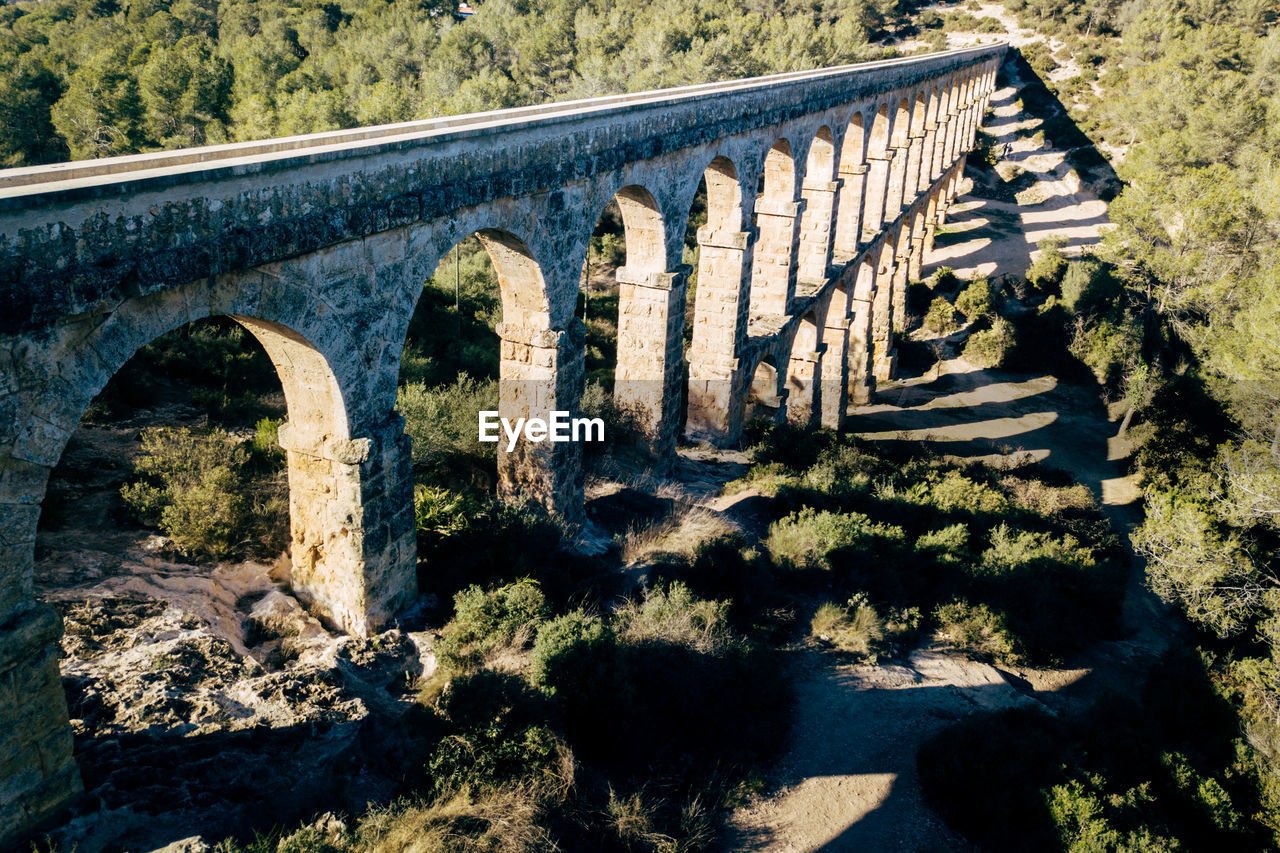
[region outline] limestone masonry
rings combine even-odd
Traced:
[[[894,369],[893,332],[902,325],[906,290],[951,202],[1006,47],[1002,44],[922,57],[294,138],[0,171],[0,847],[8,846],[57,812],[81,790],[57,665],[58,616],[33,598],[32,570],[37,524],[48,478],[91,400],[137,350],[167,331],[212,314],[230,316],[259,338],[280,374],[290,414],[279,436],[288,458],[294,588],[319,617],[348,632],[373,632],[416,595],[410,444],[394,406],[401,351],[422,283],[457,242],[475,233],[492,256],[502,290],[500,415],[511,420],[577,411],[584,378],[584,328],[573,313],[589,238],[605,204],[616,198],[625,224],[627,265],[621,269],[616,398],[639,414],[655,456],[670,456],[678,433],[724,445],[735,443],[753,411],[838,428],[849,403],[862,402]],[[573,520],[583,511],[581,445],[524,441],[498,449],[502,492],[530,496]],[[687,277],[681,254],[690,205],[705,177],[709,222],[697,233],[700,250],[692,347],[683,348]],[[687,416],[679,422],[687,360]]]

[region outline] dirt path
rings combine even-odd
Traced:
[[[972,170],[961,195],[948,213],[947,222],[938,232],[933,253],[926,260],[925,275],[940,266],[950,267],[963,278],[1023,273],[1036,255],[1035,244],[1050,236],[1061,236],[1067,241],[1063,252],[1071,254],[1096,243],[1107,218],[1107,205],[1082,180],[1066,159],[1066,152],[1052,147],[1037,132],[1043,120],[1020,111],[1017,92],[1023,81],[1015,78],[1013,84],[995,90],[983,130],[995,137],[998,146],[1007,146],[1004,156],[985,181],[974,182]],[[998,18],[1010,29],[1007,38],[1014,46],[1043,39],[1034,33],[1017,29],[1015,21],[999,6],[987,5],[977,14]],[[974,43],[974,38],[965,34],[948,34],[948,47],[961,47]],[[1065,66],[1059,73],[1070,77]],[[1061,44],[1050,41],[1051,48]]]
[[[838,665],[819,651],[806,651],[797,667],[797,714],[784,756],[769,774],[774,790],[731,815],[729,849],[759,851],[896,851],[973,849],[925,806],[917,776],[915,755],[922,744],[947,725],[973,712],[1031,705],[1057,716],[1084,710],[1105,688],[1127,686],[1168,644],[1174,628],[1141,584],[1142,568],[1135,558],[1124,613],[1125,640],[1098,644],[1066,669],[1004,671],[927,647],[912,653],[905,664],[886,666]],[[1125,542],[1138,516],[1138,490],[1117,464],[1129,451],[1099,400],[1088,390],[1062,384],[1054,377],[977,370],[958,358],[943,362],[927,375],[880,389],[873,404],[852,411],[851,430],[875,442],[926,441],[940,454],[993,461],[1031,458],[1067,471],[1093,491]],[[963,276],[1023,273],[1031,261],[1035,242],[1054,233],[1068,238],[1068,250],[1096,243],[1107,205],[1072,180],[1061,154],[1031,140],[1036,121],[1018,113],[1014,87],[996,91],[988,129],[1010,148],[997,173],[1006,178],[1020,169],[1032,177],[1010,201],[985,192],[961,196],[927,266],[950,266]]]

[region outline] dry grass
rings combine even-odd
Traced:
[[[674,510],[666,516],[651,523],[630,529],[620,539],[621,554],[624,565],[634,565],[658,553],[677,554],[692,556],[700,544],[740,532],[740,527],[720,514],[701,506],[686,506]]]
[[[864,602],[858,602],[848,609],[828,601],[819,607],[811,621],[810,629],[813,636],[828,642],[841,651],[863,655],[870,655],[884,636],[883,622],[872,606]]]
[[[361,826],[351,850],[378,853],[526,853],[558,850],[550,833],[537,823],[546,802],[541,792],[532,787],[524,786],[498,791],[476,798],[464,792],[434,804],[392,808],[369,816]]]
[[[1006,476],[1000,479],[1000,484],[1016,505],[1022,508],[1042,515],[1053,516],[1069,509],[1078,510],[1088,510],[1097,508],[1096,498],[1088,487],[1078,483],[1063,487],[1049,486],[1038,480],[1021,478],[1014,476]]]

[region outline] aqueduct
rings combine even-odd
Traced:
[[[725,446],[737,441],[749,406],[764,406],[793,421],[839,427],[848,403],[863,402],[894,369],[893,332],[902,325],[906,291],[952,201],[1006,47],[995,45],[914,58],[284,139],[0,171],[0,846],[59,810],[80,788],[57,661],[60,618],[32,593],[36,531],[48,478],[91,400],[137,350],[167,331],[207,316],[231,316],[259,339],[280,374],[289,414],[280,436],[288,457],[294,589],[318,615],[347,632],[372,632],[415,595],[416,560],[408,440],[395,407],[400,353],[422,283],[454,244],[475,233],[490,254],[501,284],[501,410],[510,417],[576,409],[583,386],[583,327],[574,310],[592,226],[605,204],[616,199],[624,220],[627,264],[621,269],[616,395],[640,412],[654,452],[670,455],[680,432]],[[503,492],[529,495],[571,518],[582,510],[581,450],[574,444],[524,444],[498,459]],[[682,345],[689,269],[681,263],[685,226],[696,191],[705,180],[709,221],[700,230],[692,344]]]

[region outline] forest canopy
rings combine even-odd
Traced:
[[[10,167],[299,134],[827,66],[878,58],[886,51],[872,43],[904,14],[901,0],[760,0],[690,4],[674,0],[571,1],[491,0],[475,3],[476,15],[459,21],[446,0],[44,0],[0,6],[0,166]]]

